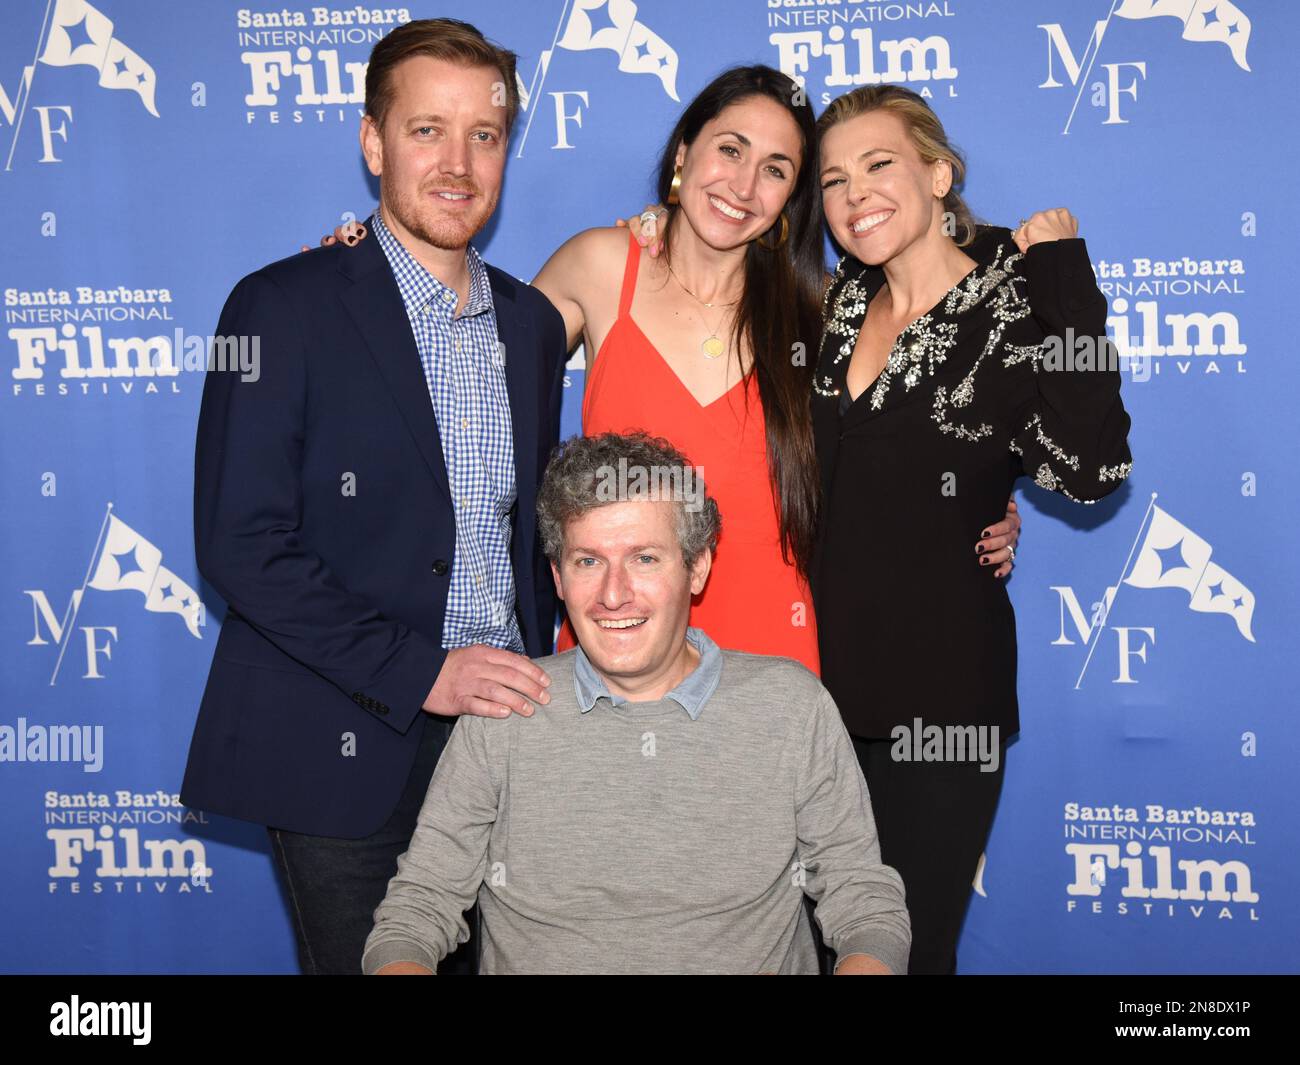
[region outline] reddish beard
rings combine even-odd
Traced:
[[[485,204],[480,190],[474,185],[442,181],[433,186],[441,190],[463,192],[475,197],[474,203],[482,206],[476,213],[457,217],[442,214],[435,206],[422,209],[430,200],[436,200],[436,193],[420,191],[420,200],[413,202],[403,195],[396,196],[389,204],[394,218],[412,235],[431,246],[446,250],[456,250],[464,247],[486,224],[496,206],[496,200]]]

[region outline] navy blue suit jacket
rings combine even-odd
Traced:
[[[422,732],[422,707],[445,658],[441,637],[455,543],[454,516],[442,446],[421,362],[395,278],[376,238],[350,249],[337,245],[281,260],[242,279],[225,302],[218,334],[260,337],[260,378],[243,382],[237,372],[208,369],[196,441],[194,528],[198,569],[228,605],[193,735],[181,796],[187,806],[298,832],[346,838],[369,836],[387,821],[406,782]],[[562,317],[540,292],[488,265],[510,403],[518,497],[511,548],[520,629],[531,657],[551,653],[555,604],[553,583],[536,535],[535,494],[557,437],[566,346]]]

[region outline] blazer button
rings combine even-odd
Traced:
[[[432,564],[432,570],[435,575],[442,576],[448,572],[448,563],[442,559],[437,559]]]

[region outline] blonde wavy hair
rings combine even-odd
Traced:
[[[876,85],[857,88],[834,99],[818,120],[816,129],[819,142],[836,125],[878,110],[890,111],[902,120],[923,162],[928,165],[938,161],[949,162],[952,172],[952,182],[943,201],[944,209],[954,221],[954,240],[958,247],[968,246],[975,237],[977,220],[959,191],[966,174],[964,157],[950,142],[939,119],[923,97],[911,90],[897,85]]]

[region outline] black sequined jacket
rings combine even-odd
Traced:
[[[931,309],[901,332],[879,377],[854,400],[845,385],[846,372],[869,302],[884,281],[882,271],[849,258],[841,262],[825,295],[824,326],[811,402],[825,501],[812,578],[819,632],[822,677],[854,736],[886,739],[895,724],[997,724],[1005,738],[1018,730],[1015,618],[1004,583],[978,562],[974,547],[985,527],[1001,519],[1014,482],[1022,476],[1079,502],[1094,502],[1117,488],[1132,470],[1127,438],[1130,422],[1121,399],[1117,352],[1104,333],[1108,302],[1098,289],[1082,238],[1037,243],[1022,255],[1004,227],[981,227],[968,253],[979,265]]]

